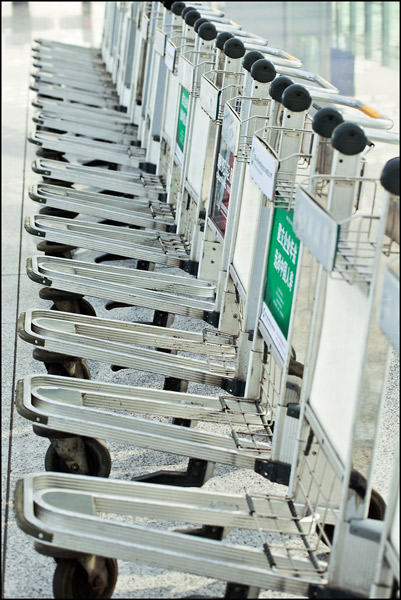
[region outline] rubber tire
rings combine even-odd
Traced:
[[[96,312],[92,305],[85,299],[84,300],[83,298],[78,300],[79,306],[79,314],[90,316],[95,316],[96,318]],[[57,311],[58,310],[56,304],[53,304],[50,309],[51,310]]]
[[[384,520],[386,505],[383,499],[379,493],[372,487],[369,509],[368,514],[368,518],[381,521]],[[328,524],[323,526],[324,532],[331,544],[333,540],[335,525]],[[322,538],[322,542],[325,543],[323,536]]]
[[[68,371],[64,368],[62,364],[56,363],[44,363],[46,367],[48,374],[52,374],[60,376],[70,377]],[[84,380],[90,380],[91,376],[89,366],[84,359],[77,359],[81,361],[83,367],[84,375]]]
[[[100,594],[95,592],[89,585],[86,571],[76,559],[62,559],[58,561],[53,578],[53,594],[55,599],[72,599],[111,598],[113,594],[117,580],[118,574],[118,567],[116,559],[105,558],[108,575],[108,583],[104,591]]]
[[[110,453],[106,445],[101,440],[94,438],[83,438],[89,469],[89,476],[106,478],[109,476],[111,469],[111,462],[112,464]],[[45,470],[61,473],[71,473],[52,445],[50,445],[46,453],[44,461]]]

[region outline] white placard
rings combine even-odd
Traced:
[[[369,297],[357,286],[349,285],[346,281],[333,279],[328,276],[322,328],[319,334],[319,346],[309,400],[312,409],[329,441],[345,466],[353,437],[353,418],[358,399],[359,382],[366,349],[366,335],[369,313]]]
[[[162,30],[158,29],[156,29],[155,38],[155,42],[154,46],[155,52],[156,52],[162,56],[164,56],[165,52],[166,40],[166,35]]]
[[[210,118],[214,121],[217,119],[218,104],[220,91],[216,88],[217,87],[213,84],[202,75],[201,81],[200,96],[200,103],[202,108]]]
[[[278,161],[265,142],[255,135],[254,134],[252,144],[250,162],[250,173],[252,178],[269,201],[272,201],[274,197],[276,176],[278,165]]]
[[[283,361],[285,360],[287,349],[287,341],[284,336],[276,322],[267,305],[263,302],[261,315],[259,320],[262,322],[270,336],[272,341],[278,350],[279,354]]]
[[[174,70],[176,53],[176,49],[173,45],[170,40],[167,40],[165,50],[165,63],[168,69],[173,72]]]
[[[193,77],[194,69],[192,64],[183,56],[179,56],[178,63],[178,80],[180,85],[187,90],[191,91],[193,87]]]
[[[227,103],[224,108],[224,118],[222,126],[222,138],[232,152],[235,153],[238,145],[239,139],[239,122],[237,114],[233,110]]]
[[[324,268],[329,271],[333,270],[335,260],[339,231],[339,225],[326,210],[322,207],[302,188],[298,187],[296,193],[293,228],[296,235],[305,245]]]

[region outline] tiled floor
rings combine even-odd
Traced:
[[[27,257],[37,252],[34,240],[24,231],[24,217],[37,211],[27,194],[28,187],[39,179],[31,172],[31,162],[35,159],[34,148],[26,141],[28,132],[33,129],[31,101],[34,95],[29,89],[29,74],[31,70],[31,45],[36,36],[79,44],[86,43],[100,45],[104,3],[70,2],[2,2],[2,100],[3,104],[2,215],[2,598],[52,598],[51,584],[54,561],[35,552],[32,541],[16,526],[13,515],[12,500],[16,480],[24,473],[42,470],[47,441],[34,435],[31,426],[16,413],[13,406],[13,393],[17,379],[31,373],[45,373],[44,366],[33,360],[31,347],[18,339],[16,329],[18,314],[27,309],[47,305],[38,298],[38,286],[29,280],[25,272],[25,262]],[[182,597],[189,594],[221,595],[224,588],[220,582],[138,564],[122,563],[114,598],[137,598]],[[112,454],[117,460],[112,472],[115,477],[129,478],[131,473],[145,472],[150,463],[156,470],[162,464],[178,466],[178,457],[136,449],[131,450],[115,445]],[[391,380],[389,398],[385,410],[383,445],[383,455],[391,453],[391,443],[398,430],[397,422],[398,364],[396,360],[393,365],[394,376]],[[217,469],[212,487],[222,490],[239,482],[229,470]],[[110,371],[104,368],[92,376],[106,381],[111,380]],[[383,467],[379,490],[387,494],[388,484]],[[115,318],[132,318],[131,308],[117,311]],[[126,375],[124,371],[112,376],[115,383],[126,383]],[[263,592],[262,598],[283,597],[279,593]],[[105,316],[102,301],[95,305],[100,316]],[[250,476],[249,485],[259,485]]]

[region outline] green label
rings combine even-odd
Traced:
[[[261,319],[268,331],[283,358],[286,354],[289,325],[291,316],[300,242],[293,231],[293,211],[277,208],[274,214],[267,265],[267,275]]]
[[[175,153],[178,159],[180,164],[182,165],[186,131],[189,100],[189,92],[183,88],[181,88],[181,92],[179,108],[178,121],[176,141],[176,148]]]

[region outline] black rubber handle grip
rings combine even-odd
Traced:
[[[325,138],[331,138],[333,132],[335,128],[339,125],[344,122],[343,116],[340,111],[334,108],[330,107],[326,107],[319,110],[314,117],[312,123],[312,128],[314,132],[321,136]]]
[[[182,11],[185,9],[186,5],[184,2],[180,1],[176,1],[172,3],[171,7],[171,11],[176,15],[181,15]]]
[[[273,81],[276,75],[276,70],[272,62],[266,59],[262,58],[254,62],[252,66],[250,71],[251,75],[255,81],[262,83],[267,83]]]
[[[303,86],[299,84],[293,84],[285,89],[282,95],[282,104],[288,109],[294,112],[302,112],[306,110],[310,107],[312,103],[312,99],[307,89]]]
[[[349,122],[344,122],[334,129],[331,139],[331,143],[334,148],[343,154],[348,155],[356,155],[362,152],[365,148],[368,142],[364,132],[359,125]]]
[[[201,14],[196,10],[191,10],[186,13],[186,14],[184,18],[185,22],[188,26],[193,27],[196,21],[200,18],[201,18]]]
[[[204,23],[210,21],[206,18],[204,17],[200,17],[202,18],[197,19],[194,24],[194,29],[196,33],[197,33],[200,26]]]
[[[274,80],[271,84],[269,88],[269,93],[272,98],[278,102],[281,102],[283,91],[288,87],[294,83],[292,79],[286,76],[280,76]]]
[[[263,58],[263,54],[261,52],[257,51],[249,51],[244,57],[242,64],[243,68],[249,72],[250,72],[251,68],[255,61],[256,61]]]
[[[245,47],[242,41],[234,37],[226,41],[223,48],[223,52],[230,58],[235,59],[242,58],[245,54]]]
[[[215,39],[217,36],[217,31],[214,25],[210,22],[206,22],[206,23],[201,24],[197,32],[200,37],[205,40],[208,41]]]
[[[399,196],[400,194],[399,187],[400,189],[400,172],[399,168],[400,162],[400,157],[396,157],[389,160],[384,167],[382,172],[380,181],[385,190],[394,195]]]
[[[230,32],[222,32],[217,36],[216,41],[216,47],[222,51],[223,51],[224,45],[226,41],[234,37]]]

